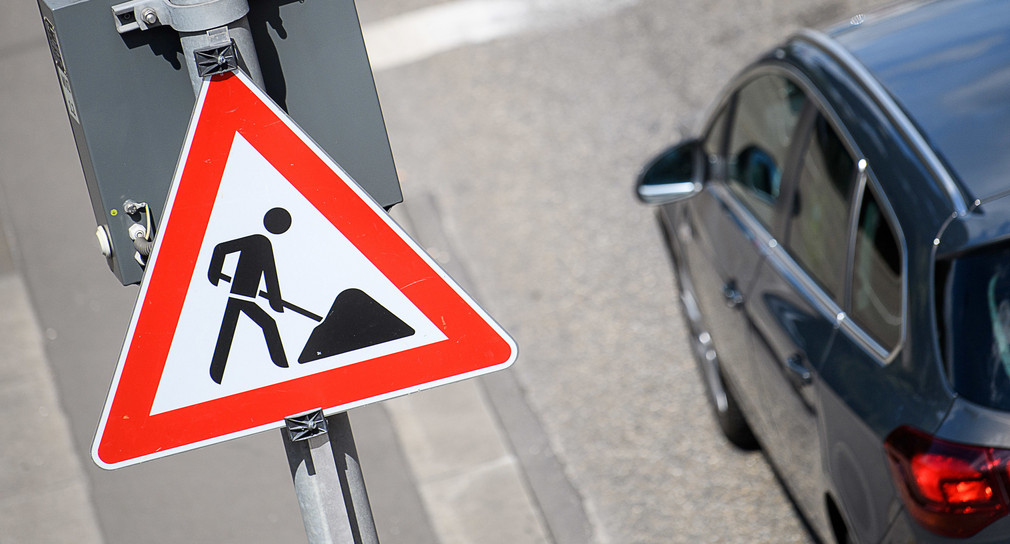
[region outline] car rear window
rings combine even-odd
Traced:
[[[971,401],[984,406],[1010,412],[1010,245],[965,255],[953,261],[947,281],[944,316],[946,330],[948,371],[954,388],[961,395]]]
[[[858,220],[853,260],[851,306],[850,313],[857,323],[879,343],[888,350],[895,348],[901,340],[903,290],[901,250],[894,230],[887,219],[871,188],[867,187],[863,194]]]

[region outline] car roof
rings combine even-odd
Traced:
[[[968,201],[983,200],[1010,191],[1010,10],[1004,1],[941,1],[901,4],[856,17],[844,24],[829,29],[825,32],[847,50],[870,72],[905,112],[950,171]]]

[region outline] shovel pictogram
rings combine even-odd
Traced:
[[[338,294],[325,318],[285,300],[281,301],[282,306],[319,323],[312,331],[298,358],[300,364],[411,336],[416,331],[360,289],[350,288]],[[267,297],[266,291],[260,291],[259,296]]]

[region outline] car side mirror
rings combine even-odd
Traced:
[[[640,201],[647,204],[657,205],[671,203],[687,199],[701,191],[705,167],[705,157],[700,141],[692,139],[673,146],[656,157],[644,168],[637,181],[636,192]]]

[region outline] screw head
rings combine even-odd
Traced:
[[[153,25],[159,22],[157,12],[152,8],[146,8],[141,15],[142,20],[149,25]]]

